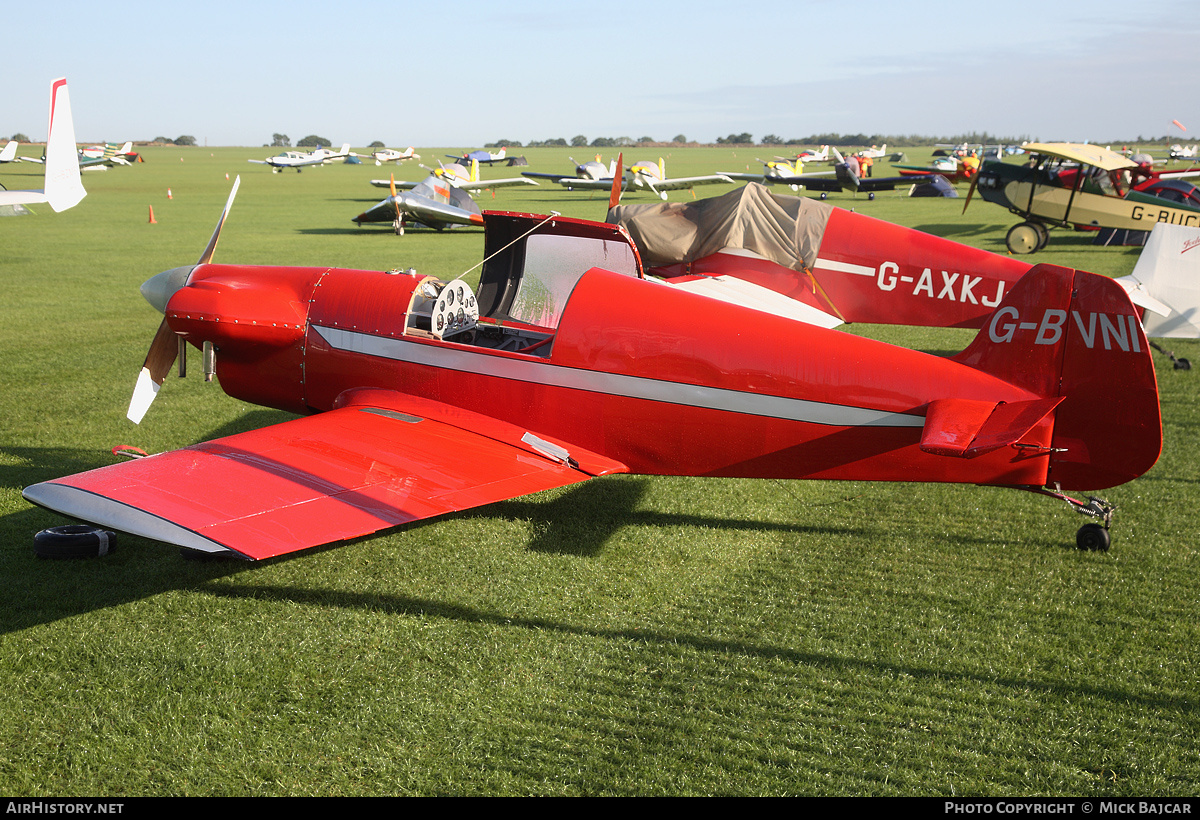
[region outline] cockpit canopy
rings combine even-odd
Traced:
[[[498,322],[511,321],[555,330],[567,300],[579,279],[588,270],[597,267],[643,279],[640,257],[628,233],[620,226],[561,217],[487,211],[485,218],[485,257],[478,289],[479,315]]]

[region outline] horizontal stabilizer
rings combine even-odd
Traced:
[[[1016,443],[1023,437],[1062,401],[1062,396],[1027,401],[1006,403],[964,399],[944,399],[931,402],[928,407],[920,445],[922,450],[931,454],[965,458],[972,458]]]
[[[1200,228],[1160,222],[1156,223],[1132,273],[1116,279],[1126,290],[1134,304],[1144,308],[1142,323],[1147,336],[1162,338],[1200,338]]]

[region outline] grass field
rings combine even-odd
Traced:
[[[1194,505],[1200,502],[1200,376],[1158,361],[1165,439],[1162,459],[1144,478],[1105,493],[1117,506],[1111,552],[1083,554],[1072,546],[1081,518],[1063,504],[1019,492],[963,486],[613,477],[515,500],[262,564],[185,561],[174,548],[125,535],[107,558],[51,562],[34,557],[32,534],[66,521],[21,500],[22,486],[112,462],[111,447],[124,443],[155,452],[274,422],[286,415],[237,402],[197,377],[169,381],[140,428],[123,418],[136,375],[160,317],[137,293],[149,275],[199,258],[237,173],[243,183],[216,256],[218,261],[416,269],[448,279],[479,261],[483,233],[356,228],[349,219],[383,196],[366,181],[387,173],[368,162],[276,174],[245,161],[271,149],[148,147],[143,164],[83,175],[89,196],[72,211],[0,219],[0,572],[0,795],[959,795],[1183,796],[1200,794],[1200,575]],[[1001,253],[1012,216],[979,200],[963,215],[961,199],[911,199],[899,194],[830,197],[836,204]],[[604,218],[607,197],[543,186],[481,194],[482,207]],[[1089,235],[1055,231],[1038,260],[1119,276],[1132,270],[1139,249],[1091,247]],[[671,175],[755,169],[771,148],[661,148]],[[850,330],[925,350],[953,353],[970,341],[970,332],[870,326]],[[524,149],[531,168],[485,168],[485,176],[570,169],[567,149]],[[38,166],[0,167],[0,181],[10,188],[39,187]],[[1200,362],[1200,343],[1175,342],[1169,348]],[[396,176],[416,180],[422,172],[409,163]],[[427,163],[447,151],[419,148]]]

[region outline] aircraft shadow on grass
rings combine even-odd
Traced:
[[[177,549],[131,535],[119,534],[117,550],[110,558],[55,561],[34,558],[32,538],[37,531],[54,523],[47,511],[34,507],[0,516],[0,528],[29,537],[12,539],[0,557],[10,581],[0,593],[0,635],[6,633],[253,570],[256,564],[235,560],[184,561]],[[539,553],[592,557],[598,555],[612,536],[623,527],[691,527],[748,532],[833,533],[848,537],[862,537],[866,532],[859,529],[668,512],[637,510],[652,478],[619,476],[575,486],[553,499],[519,498],[386,530],[394,534],[456,518],[529,520],[533,534],[527,548]],[[60,473],[92,469],[113,461],[113,457],[101,451],[83,452],[67,448],[3,448],[0,452],[17,463],[0,466],[0,487],[20,487]],[[253,410],[199,438],[209,440],[289,419],[294,415],[276,410]],[[365,536],[308,550],[309,556],[379,536]],[[587,516],[585,511],[605,510],[603,517]],[[326,599],[328,592],[314,590],[311,594]]]

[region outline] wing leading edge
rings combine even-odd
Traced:
[[[372,390],[335,410],[35,485],[22,491],[28,501],[85,521],[204,552],[231,553],[260,560],[455,511],[586,480],[595,475],[628,471],[623,464],[536,435],[504,422],[402,394]]]

